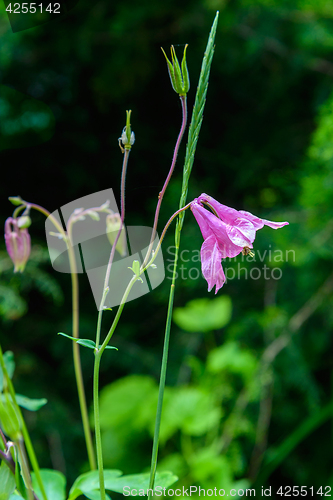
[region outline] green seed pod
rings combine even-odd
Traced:
[[[175,50],[173,44],[171,47],[171,58],[172,62],[168,59],[162,47],[162,50],[167,62],[169,75],[173,89],[181,96],[185,96],[190,88],[189,75],[186,62],[186,55],[187,45],[186,43],[184,50],[181,66],[178,61]]]

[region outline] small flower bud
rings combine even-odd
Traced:
[[[12,204],[16,206],[19,206],[25,203],[23,201],[19,196],[15,197],[9,197],[8,199]]]
[[[127,110],[126,113],[127,116],[126,121],[126,125],[123,129],[121,137],[119,139],[119,144],[123,152],[124,152],[122,147],[120,143],[121,142],[125,149],[130,150],[135,141],[135,134],[131,130],[130,120],[131,110]]]
[[[106,220],[106,226],[107,236],[112,246],[116,239],[117,235],[122,223],[120,215],[117,213],[107,215]],[[116,249],[122,257],[126,255],[127,249],[125,227],[123,227],[116,245]]]
[[[13,441],[17,441],[21,436],[21,428],[19,416],[13,404],[8,395],[0,394],[0,417],[1,427],[6,435]]]
[[[29,216],[25,216],[23,215],[17,219],[18,223],[18,227],[21,229],[27,228],[30,227],[31,223],[31,218]]]
[[[185,96],[189,90],[190,86],[189,77],[186,61],[186,55],[187,45],[186,43],[184,50],[181,66],[180,65],[177,58],[173,44],[171,47],[171,56],[172,62],[168,59],[162,47],[162,50],[167,62],[169,74],[172,86],[175,91],[181,96]]]
[[[30,236],[26,227],[19,227],[19,219],[29,219],[28,215],[23,217],[16,219],[10,217],[6,220],[5,225],[5,240],[7,251],[10,257],[14,264],[14,272],[23,272],[27,262],[30,255],[31,247],[31,243]],[[27,220],[23,220],[24,225],[29,222]]]
[[[134,274],[141,283],[143,283],[143,281],[141,277],[140,276],[140,264],[138,260],[134,260],[132,266],[133,267],[129,267],[133,272]]]

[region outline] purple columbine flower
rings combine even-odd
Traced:
[[[252,244],[256,235],[256,231],[266,225],[274,229],[278,229],[290,223],[284,222],[278,223],[259,218],[246,211],[239,211],[219,203],[213,198],[205,194],[202,194],[191,203],[191,209],[198,223],[204,239],[201,249],[201,258],[202,272],[208,284],[208,292],[216,285],[215,294],[222,287],[226,279],[223,270],[221,263],[222,258],[230,257],[234,257],[240,253],[253,255],[250,249],[254,247]],[[204,207],[205,204],[210,210]]]
[[[29,233],[27,228],[19,228],[19,219],[15,219],[11,217],[6,219],[5,226],[5,240],[7,251],[10,257],[14,264],[14,272],[23,272],[29,257],[31,249],[31,242]]]

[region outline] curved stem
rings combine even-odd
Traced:
[[[181,127],[176,143],[172,160],[171,166],[169,172],[162,189],[158,197],[158,201],[155,213],[153,228],[151,239],[146,256],[142,265],[141,268],[145,267],[147,263],[152,250],[153,244],[155,239],[158,221],[160,209],[164,194],[168,185],[175,167],[177,157],[181,141],[183,137],[186,128],[187,118],[187,101],[186,96],[180,96],[182,111],[182,122]]]
[[[155,250],[151,259],[148,263],[145,268],[141,270],[140,275],[147,269],[149,268],[154,261],[155,260],[160,249],[167,230],[169,227],[172,221],[182,212],[189,208],[192,203],[193,202],[190,202],[184,207],[175,212],[170,218],[163,230],[160,237],[159,242]]]
[[[121,224],[112,247],[108,264],[104,282],[103,293],[103,297],[100,309],[104,309],[103,308],[105,301],[105,297],[104,292],[108,285],[109,280],[111,271],[112,264],[114,257],[117,244],[123,228],[125,216],[125,185],[127,169],[129,155],[130,151],[129,149],[125,149],[123,161],[121,183],[121,215],[120,213],[121,220]]]
[[[54,216],[47,210],[39,205],[26,202],[26,206],[34,209],[40,212],[48,218],[62,235],[67,247],[71,272],[72,292],[72,332],[74,338],[79,338],[79,289],[77,269],[74,250],[71,244],[71,234],[67,234]],[[75,375],[82,421],[86,445],[89,463],[91,470],[96,470],[96,462],[92,438],[90,430],[89,420],[85,393],[80,356],[79,345],[75,342],[73,342],[73,358]],[[71,230],[71,225],[68,229]]]

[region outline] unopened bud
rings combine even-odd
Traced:
[[[106,226],[107,236],[112,246],[113,246],[122,223],[120,215],[118,213],[114,214],[110,214],[106,216]],[[123,227],[120,234],[116,245],[116,249],[122,257],[126,255],[127,251],[126,236],[125,227]]]
[[[0,417],[1,427],[4,433],[13,441],[17,441],[21,436],[21,430],[20,419],[14,406],[14,405],[7,394],[6,395],[0,394]]]
[[[121,137],[119,139],[119,144],[122,150],[124,150],[123,149],[120,143],[121,142],[125,149],[130,150],[135,141],[135,134],[131,130],[130,120],[131,110],[127,110],[126,113],[126,125],[123,130],[122,133]]]
[[[30,255],[31,247],[31,243],[30,236],[26,227],[21,228],[18,223],[19,219],[27,219],[22,222],[27,223],[28,216],[24,216],[18,219],[8,218],[5,223],[5,240],[7,251],[10,257],[14,264],[14,272],[23,272],[27,262]]]
[[[29,216],[25,216],[23,215],[17,219],[18,223],[18,227],[21,229],[24,229],[30,227],[31,223],[31,218]]]

